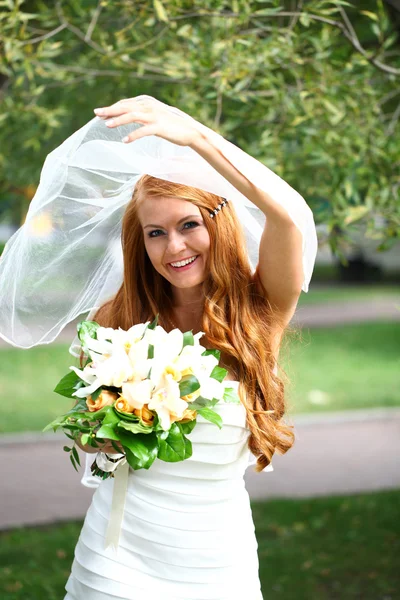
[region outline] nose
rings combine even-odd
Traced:
[[[179,232],[173,232],[168,236],[167,255],[173,257],[181,252],[186,248],[186,244],[184,236]]]

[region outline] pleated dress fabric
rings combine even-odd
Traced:
[[[76,548],[70,576],[67,582],[65,600],[262,600],[259,576],[258,548],[248,493],[244,484],[244,474],[249,461],[248,437],[251,433],[246,425],[246,411],[244,405],[220,402],[213,408],[223,417],[222,429],[198,416],[196,426],[189,435],[193,449],[192,457],[177,463],[169,463],[156,459],[149,470],[129,470],[128,485],[118,551],[111,548],[105,549],[105,536],[110,514],[114,479],[101,481],[94,494],[84,522]],[[224,384],[238,386],[238,382],[228,381]]]

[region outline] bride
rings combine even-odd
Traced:
[[[143,125],[122,141],[129,144],[144,136],[155,135],[178,145],[191,147],[267,216],[267,222],[260,242],[258,266],[253,276],[250,269],[242,227],[229,200],[198,188],[145,175],[137,182],[122,221],[122,244],[124,260],[124,280],[117,294],[97,311],[93,318],[103,326],[126,329],[160,314],[160,323],[166,329],[205,331],[201,344],[221,350],[221,363],[228,371],[227,381],[238,383],[242,405],[216,405],[223,415],[224,426],[220,434],[199,416],[192,435],[193,455],[190,460],[172,464],[157,460],[148,471],[130,471],[118,559],[103,550],[105,529],[112,499],[112,479],[104,480],[97,489],[90,507],[76,548],[72,572],[66,586],[66,600],[132,599],[205,600],[261,599],[256,540],[248,496],[242,483],[249,450],[258,457],[256,469],[260,471],[270,464],[274,452],[285,453],[293,443],[292,431],[282,420],[285,408],[284,388],[275,368],[282,335],[295,310],[303,284],[302,236],[285,209],[253,184],[222,155],[204,133],[188,121],[172,114],[152,97],[138,102],[133,98],[94,111],[111,129],[134,122]],[[115,451],[109,442],[101,450],[111,458]],[[94,448],[82,446],[90,453]]]
[[[133,325],[151,320],[159,313],[159,324],[169,331],[175,328],[204,332],[200,344],[221,350],[221,365],[229,371],[224,384],[237,387],[240,404],[219,402],[212,408],[220,413],[224,424],[220,430],[200,416],[190,435],[194,454],[183,462],[171,463],[156,459],[149,470],[128,470],[117,552],[104,544],[114,504],[115,477],[98,482],[77,543],[64,600],[262,600],[256,539],[249,498],[242,478],[252,456],[257,457],[256,472],[267,470],[275,452],[282,454],[289,450],[294,440],[292,429],[284,423],[285,403],[284,384],[277,371],[278,352],[286,328],[293,315],[302,289],[307,292],[318,247],[312,213],[302,197],[280,178],[237,147],[181,111],[148,96],[138,96],[95,110],[101,130],[94,146],[107,174],[107,186],[112,186],[123,170],[133,172],[132,156],[123,151],[150,139],[156,140],[153,155],[144,145],[137,163],[144,166],[133,188],[118,187],[130,195],[122,214],[122,233],[110,218],[105,200],[117,202],[117,195],[91,185],[83,186],[82,164],[85,160],[86,174],[98,178],[102,170],[95,171],[90,150],[94,135],[89,125],[69,138],[46,162],[47,172],[42,175],[42,206],[49,208],[50,187],[45,176],[53,177],[55,213],[67,198],[70,206],[63,215],[76,225],[83,204],[86,222],[67,231],[64,221],[59,219],[61,233],[51,274],[59,278],[62,257],[66,268],[61,272],[73,284],[76,269],[88,269],[78,282],[88,295],[95,282],[103,300],[88,316],[106,327],[129,329]],[[38,286],[35,291],[44,321],[40,339],[25,326],[20,315],[4,315],[0,323],[0,336],[26,347],[51,341],[61,328],[78,313],[61,306],[63,320],[44,307]],[[98,259],[84,247],[83,259],[78,251],[90,222],[106,248],[108,234],[121,237],[123,260],[121,281],[116,287],[109,256],[104,254],[108,271],[101,272]],[[8,293],[19,294],[17,301],[6,306],[23,306],[27,287],[23,269],[30,267],[27,256],[39,260],[43,254],[26,250],[22,234],[13,243],[21,247],[21,269],[15,269],[12,243],[0,264],[0,283],[21,277],[21,287],[15,280]],[[249,260],[244,232],[258,226],[248,211],[241,210],[242,201],[267,218],[259,238],[258,263],[254,273]],[[99,455],[112,464],[115,451],[109,442],[102,447]],[[51,269],[53,255],[47,254],[42,266]],[[95,306],[94,297],[83,296],[87,306]],[[93,447],[80,445],[89,460]],[[41,279],[32,285],[47,284],[44,270]],[[64,187],[68,177],[75,179],[66,192]],[[85,134],[86,152],[78,147]],[[108,282],[115,292],[111,296],[106,294]],[[67,237],[70,254],[61,245]],[[81,296],[75,301],[83,313]],[[141,419],[153,419],[149,410]],[[93,195],[86,201],[87,189]]]

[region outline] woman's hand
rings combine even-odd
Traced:
[[[108,441],[102,445],[98,442],[98,447],[95,447],[88,444],[84,445],[81,444],[80,437],[76,442],[76,443],[80,449],[87,453],[93,454],[100,451],[107,454],[111,455],[113,454],[117,454],[117,452],[111,442],[112,441]],[[124,454],[124,451],[122,447],[119,442],[115,441],[114,444],[121,448],[120,453]]]
[[[106,121],[106,126],[112,128],[131,123],[138,123],[142,126],[123,139],[123,143],[128,143],[149,135],[155,135],[178,145],[183,146],[191,146],[198,138],[200,134],[196,127],[196,121],[181,111],[181,115],[173,113],[167,105],[150,96],[143,95],[122,100],[110,106],[94,109],[95,114]]]

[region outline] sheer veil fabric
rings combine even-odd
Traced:
[[[7,242],[0,261],[0,335],[6,342],[22,348],[51,343],[68,323],[77,317],[88,318],[107,300],[115,294],[122,282],[123,264],[120,238],[122,218],[137,181],[144,174],[200,188],[227,198],[233,204],[245,231],[249,257],[253,270],[256,266],[258,249],[265,219],[263,213],[190,147],[177,145],[156,136],[147,136],[126,145],[121,139],[141,125],[133,123],[110,130],[99,117],[95,117],[74,133],[47,156],[41,174],[38,188],[29,208],[25,223]],[[178,109],[164,104],[173,113],[190,120],[197,128],[205,132],[217,149],[250,181],[284,207],[302,234],[303,290],[307,293],[317,251],[317,236],[312,212],[302,196],[281,178],[261,163],[221,136]],[[70,348],[71,354],[77,356],[79,344],[76,337]]]

